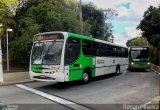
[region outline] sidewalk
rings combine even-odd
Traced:
[[[29,77],[29,72],[10,72],[8,73],[4,73],[4,82],[0,82],[0,85],[6,85],[18,83],[27,82],[31,81]]]
[[[145,105],[144,103],[143,110],[160,110],[159,107],[160,109],[160,96],[155,96],[157,97],[152,98],[150,102],[147,102]]]
[[[151,64],[151,70],[152,70],[156,73],[160,75],[160,66],[154,65],[156,64]]]

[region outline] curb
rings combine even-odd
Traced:
[[[17,84],[26,83],[33,82],[37,82],[33,80],[28,79],[30,80],[19,81],[7,82],[0,82],[0,86],[5,86]]]
[[[156,107],[160,107],[160,101],[159,103],[160,99],[160,96],[157,96],[153,98],[152,97],[151,101],[147,102],[148,103],[143,104],[143,106],[142,110],[148,110],[147,107],[147,106],[151,105],[151,107]],[[153,110],[159,110],[159,108],[155,109],[156,108],[150,108]],[[156,106],[156,105],[157,105],[158,106]]]
[[[4,74],[11,74],[20,73],[24,74],[22,73],[29,73],[29,71],[24,71],[22,72],[4,72]]]
[[[160,73],[158,71],[151,69],[152,71],[159,75],[160,75]]]

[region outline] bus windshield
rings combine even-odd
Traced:
[[[33,47],[31,60],[32,64],[37,64],[52,65],[58,65],[60,64],[62,49],[63,45],[63,41],[48,41],[46,42],[40,42],[34,43]]]
[[[148,61],[149,59],[149,50],[131,50],[131,57],[133,61]]]

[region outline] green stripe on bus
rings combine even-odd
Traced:
[[[149,62],[133,62],[135,66],[136,65],[141,66],[148,65]]]
[[[74,37],[82,39],[90,40],[95,41],[95,39],[87,36],[76,34],[72,33],[68,33],[69,38],[70,37]]]
[[[31,70],[36,73],[42,73],[42,65],[31,65]]]
[[[88,67],[89,68],[93,71],[92,72],[91,74],[93,78],[95,75],[95,69],[91,69],[95,67],[93,64],[93,57],[84,57],[82,54],[81,57],[75,62],[73,62],[75,63],[70,65],[69,66],[69,71],[70,69],[69,75],[69,79],[70,81],[75,80],[83,79],[82,78],[82,74],[83,76],[84,69]],[[74,67],[74,64],[80,64],[82,66],[78,67]],[[77,69],[76,71],[71,71],[74,70]]]

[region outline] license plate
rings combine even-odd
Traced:
[[[45,79],[47,77],[44,75],[40,75],[39,78],[41,78]]]

